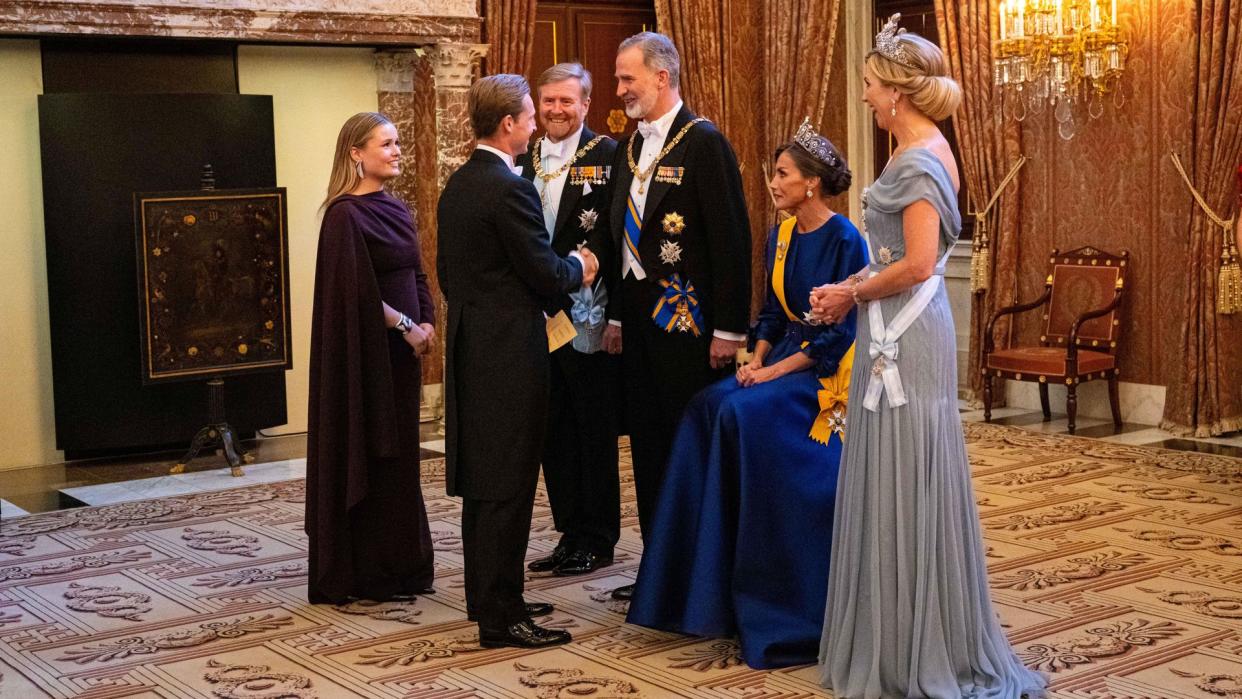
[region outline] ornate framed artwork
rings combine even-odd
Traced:
[[[134,193],[134,205],[140,309],[142,376],[144,384],[192,380],[292,368],[289,300],[286,195],[285,188]]]

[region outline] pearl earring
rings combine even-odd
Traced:
[[[896,107],[897,100],[894,98],[892,101],[892,106],[890,110],[890,115],[892,116],[896,116],[897,112]]]
[[[812,198],[813,194],[813,193],[812,189],[808,188],[806,191],[805,195],[807,199],[808,199]]]

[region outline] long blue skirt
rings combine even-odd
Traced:
[[[841,442],[835,431],[825,446],[809,437],[811,425],[819,413],[818,392],[822,385],[810,369],[744,389],[732,376],[702,390],[688,406],[677,432],[652,525],[644,534],[644,553],[627,621],[647,627],[707,637],[739,637],[743,660],[753,668],[772,668],[815,662],[823,625],[835,498]]]

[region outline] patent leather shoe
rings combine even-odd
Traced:
[[[548,629],[538,626],[531,619],[526,619],[501,629],[480,629],[479,638],[480,645],[484,648],[514,647],[519,648],[541,648],[569,643],[573,639],[567,631]]]
[[[527,565],[527,569],[531,572],[539,573],[552,571],[566,559],[571,553],[570,549],[558,544],[550,555],[532,561]]]
[[[585,574],[612,564],[613,556],[602,556],[588,551],[575,551],[567,556],[554,570],[556,576],[569,576]]]

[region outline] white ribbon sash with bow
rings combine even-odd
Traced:
[[[868,313],[871,335],[871,339],[868,351],[872,362],[872,368],[865,393],[863,404],[867,410],[877,413],[881,395],[887,391],[889,406],[896,407],[905,405],[907,401],[897,364],[899,338],[922,313],[938,291],[943,279],[942,271],[951,251],[951,247],[936,264],[936,273],[920,284],[919,288],[901,309],[891,323],[885,326],[879,299],[868,302]],[[875,276],[878,272],[871,270],[868,276]]]

